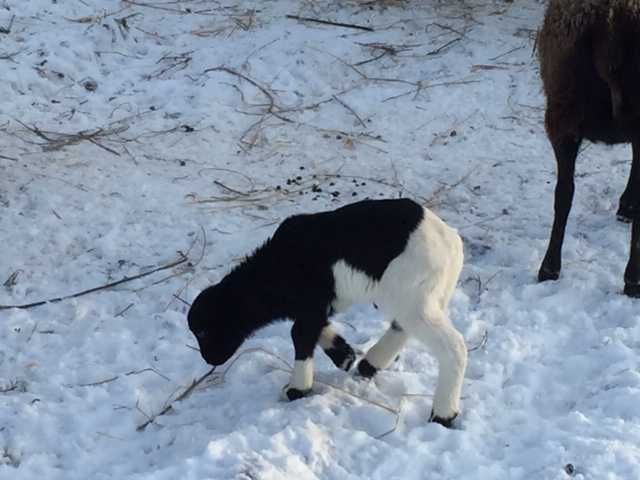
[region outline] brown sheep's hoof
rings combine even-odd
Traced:
[[[538,281],[541,282],[552,280],[558,280],[560,272],[558,271],[552,271],[547,269],[546,267],[542,266],[539,271],[538,276]]]
[[[453,423],[456,418],[457,418],[458,414],[456,413],[452,416],[446,419],[441,417],[437,416],[432,412],[430,416],[430,422],[437,423],[445,427],[446,428],[452,428]]]
[[[625,284],[624,290],[624,294],[630,297],[635,298],[640,298],[640,285],[636,284]]]
[[[365,378],[371,378],[377,373],[378,369],[372,365],[364,358],[357,364],[357,371],[359,375]]]
[[[617,220],[626,223],[632,223],[633,219],[637,212],[637,209],[630,205],[626,204],[620,203],[616,216]]]

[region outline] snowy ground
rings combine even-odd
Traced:
[[[543,103],[533,45],[544,5],[534,0],[451,0],[231,1],[1,0],[0,5],[0,280],[0,305],[22,304],[82,291],[188,257],[182,264],[116,287],[45,306],[0,311],[0,478],[5,479],[403,479],[640,479],[640,317],[638,303],[621,295],[630,228],[614,218],[629,167],[630,149],[587,145],[579,160],[576,198],[566,239],[564,268],[560,281],[538,285],[534,279],[549,234],[555,167],[542,125]],[[427,423],[437,366],[421,346],[413,343],[393,366],[368,384],[336,369],[318,352],[316,395],[289,404],[278,400],[283,385],[293,353],[286,322],[267,328],[246,343],[225,376],[215,376],[141,432],[135,429],[206,371],[185,323],[186,303],[271,233],[278,222],[291,213],[328,209],[359,198],[402,195],[424,201],[465,237],[466,265],[451,307],[452,319],[473,346],[488,331],[487,345],[471,353],[463,394],[463,411],[456,431]],[[384,319],[365,305],[335,319],[338,328],[357,349],[366,350],[384,330]],[[328,26],[286,18],[287,14],[359,24],[375,31]]]

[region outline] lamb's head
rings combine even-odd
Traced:
[[[242,305],[221,283],[207,288],[200,293],[192,304],[188,314],[188,323],[191,331],[197,339],[201,355],[206,362],[215,366],[223,364],[236,352],[247,336],[243,326]]]

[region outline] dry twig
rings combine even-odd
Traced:
[[[254,105],[252,106],[266,107],[266,110],[260,114],[261,118],[247,129],[242,135],[240,139],[241,144],[251,147],[255,146],[256,140],[250,141],[245,140],[263,124],[269,115],[270,115],[290,124],[293,121],[283,116],[283,109],[277,106],[275,98],[273,93],[256,81],[245,75],[233,69],[222,66],[208,68],[202,72],[203,75],[208,73],[217,71],[224,72],[237,77],[249,83],[256,88],[267,97],[268,105]]]
[[[123,0],[123,2],[134,6],[143,7],[176,13],[181,14],[187,14],[192,12],[184,10],[179,9],[166,7],[161,4],[157,5],[152,3],[140,2],[132,0]]]
[[[358,45],[372,49],[374,51],[381,51],[381,53],[369,59],[358,62],[353,65],[359,66],[376,61],[388,55],[391,56],[395,56],[399,53],[412,50],[412,49],[420,46],[420,44],[412,44],[394,45],[376,42],[370,43],[362,43],[356,42]]]
[[[202,261],[205,255],[207,244],[207,236],[204,227],[200,224],[200,228],[202,235],[202,247],[200,255],[196,261],[190,264],[190,270],[195,273],[183,284],[184,285],[173,294],[170,300],[165,307],[164,311],[168,310],[174,299],[180,299],[180,295],[186,290],[195,277],[196,270],[198,266]],[[187,253],[188,256],[195,245],[195,240]]]
[[[356,29],[371,32],[375,31],[373,28],[349,23],[336,22],[325,20],[307,17],[302,17],[295,15],[286,15],[286,18],[292,19],[304,22],[309,22],[341,27],[346,28]]]
[[[400,94],[392,96],[382,100],[383,103],[392,100],[397,99],[409,95],[415,94],[413,99],[416,99],[421,92],[426,89],[434,88],[439,87],[445,87],[457,85],[464,85],[476,83],[481,83],[481,80],[463,80],[459,81],[452,81],[444,82],[430,83],[423,81],[419,81],[414,84],[416,88]]]
[[[119,280],[85,290],[72,294],[26,304],[16,305],[0,305],[0,310],[13,309],[27,309],[40,306],[51,303],[56,303],[65,300],[75,298],[98,291],[107,289],[148,276],[159,271],[166,270],[175,267],[188,261],[188,257],[180,252],[178,252],[180,256],[179,259],[164,265],[155,268],[146,272],[129,277],[126,276]]]
[[[0,56],[0,60],[8,60],[14,63],[16,63],[14,59],[14,57],[26,50],[24,49],[20,50],[19,50],[12,53],[1,54]]]
[[[438,200],[441,195],[449,191],[454,189],[465,182],[471,175],[475,172],[476,168],[472,168],[472,169],[460,178],[455,182],[451,184],[447,184],[443,183],[432,193],[428,199],[426,199],[425,204],[428,208],[432,208],[438,204],[437,200]]]
[[[215,371],[216,367],[213,367],[206,373],[197,379],[194,379],[190,386],[185,389],[181,394],[172,401],[167,403],[165,407],[157,414],[152,416],[145,415],[148,419],[143,424],[139,425],[136,429],[138,431],[144,430],[147,426],[155,421],[157,417],[164,415],[171,411],[173,407],[173,404],[182,400],[189,396],[194,390],[200,384]]]
[[[19,385],[19,382],[15,381],[11,381],[8,386],[0,388],[0,393],[7,393],[18,389]]]
[[[337,96],[335,94],[333,97],[336,102],[337,102],[350,112],[353,116],[354,115],[359,122],[363,127],[363,128],[367,128],[367,126],[360,116],[356,113],[354,109],[352,108]]]
[[[160,377],[167,381],[171,381],[169,378],[159,372],[155,369],[151,367],[139,370],[134,370],[127,372],[123,374],[125,376],[137,375],[146,372],[150,372],[154,373]],[[99,386],[105,384],[110,383],[120,378],[122,375],[116,375],[106,379],[94,382],[80,384],[74,385],[77,387],[86,387]],[[73,385],[64,385],[68,387],[73,387]]]
[[[153,72],[144,76],[147,81],[153,78],[160,78],[167,73],[173,73],[178,72],[187,68],[191,62],[193,51],[189,51],[175,55],[165,55],[159,59],[156,63],[157,64],[163,63],[164,65]]]
[[[7,27],[0,27],[0,33],[5,34],[10,34],[16,16],[14,14],[11,18],[9,23]]]
[[[100,128],[92,130],[83,131],[73,134],[54,132],[42,130],[35,126],[30,126],[15,118],[15,121],[45,142],[37,143],[42,147],[43,151],[55,151],[60,150],[65,147],[78,144],[84,141],[87,141],[117,156],[122,155],[113,149],[104,145],[101,141],[108,138],[109,136],[116,135],[128,130],[129,126],[116,122],[106,129]]]

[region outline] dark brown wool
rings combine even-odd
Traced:
[[[550,0],[538,41],[541,74],[547,101],[546,127],[551,140],[570,134],[574,136],[609,143],[631,142],[638,131],[632,133],[629,128],[637,125],[637,115],[640,111],[640,96],[638,90],[640,75],[640,0]],[[614,121],[614,114],[624,114],[613,110],[623,108],[636,114],[635,122]]]

